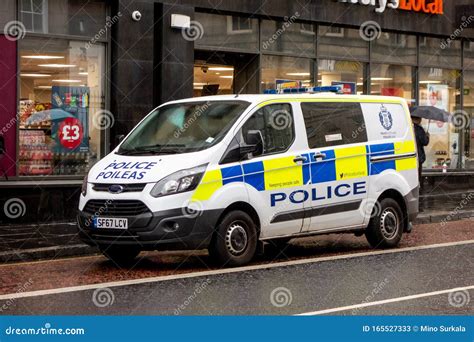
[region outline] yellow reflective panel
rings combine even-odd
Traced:
[[[192,196],[192,200],[207,200],[212,197],[213,193],[219,189],[222,185],[222,178],[221,171],[218,169],[216,170],[207,171],[204,175],[203,178]]]
[[[416,149],[414,140],[408,141],[397,142],[394,144],[395,150],[395,154],[415,153]],[[395,161],[397,171],[416,169],[417,167],[417,161],[416,157],[411,157],[413,158],[401,159]]]
[[[368,176],[368,171],[366,153],[366,145],[363,146],[359,146],[335,149],[336,163],[336,180],[342,180],[354,178],[358,178]]]
[[[269,190],[276,189],[285,188],[303,185],[303,176],[302,165],[298,165],[293,161],[294,157],[289,155],[288,157],[278,158],[266,160],[263,161],[264,168],[265,186],[265,190]]]

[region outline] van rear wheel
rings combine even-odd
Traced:
[[[370,245],[375,248],[387,248],[396,247],[399,243],[402,237],[403,229],[403,213],[398,202],[391,198],[384,198],[375,206],[368,226],[365,233],[367,239]]]
[[[139,254],[141,252],[139,248],[127,246],[115,246],[106,245],[102,246],[98,246],[102,254],[117,265],[120,266],[124,266],[131,265],[134,260]]]
[[[227,213],[218,225],[209,247],[209,253],[212,259],[223,266],[240,266],[249,263],[255,254],[257,245],[257,233],[256,224],[249,215],[242,211],[237,210]]]

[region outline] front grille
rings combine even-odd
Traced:
[[[143,202],[135,200],[91,200],[86,203],[83,212],[97,216],[133,216],[151,212],[148,208]]]
[[[143,191],[143,190],[146,185],[146,183],[137,183],[135,184],[120,184],[123,188],[123,192],[139,192]],[[109,187],[114,184],[103,184],[95,183],[97,184],[93,184],[93,190],[98,191],[108,192],[109,191]]]

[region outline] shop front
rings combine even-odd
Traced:
[[[432,139],[426,149],[427,159],[423,166],[423,173],[427,176],[443,173],[457,174],[474,171],[473,139],[474,133],[472,110],[472,60],[474,24],[473,6],[467,2],[454,4],[441,1],[422,1],[390,2],[385,8],[346,1],[318,1],[319,5],[307,8],[289,7],[282,21],[272,17],[278,11],[274,9],[260,18],[256,13],[226,15],[197,9],[194,18],[200,26],[203,35],[194,41],[196,50],[217,54],[227,51],[235,53],[252,53],[260,58],[256,77],[259,92],[281,86],[298,87],[343,84],[346,93],[397,96],[405,98],[409,106],[434,106],[453,114],[448,122],[422,120],[422,124]],[[216,88],[229,83],[229,78],[239,78],[240,71],[231,67],[223,80],[208,78],[208,83],[194,83],[194,96],[200,95],[200,89]],[[199,59],[200,70],[206,69],[206,60]],[[314,14],[311,9],[324,9],[326,17],[319,13]],[[308,21],[304,14],[313,13],[313,20]],[[339,19],[330,24],[326,22],[332,17]],[[194,79],[198,78],[202,72],[195,70]],[[422,26],[413,25],[413,21],[424,22]]]
[[[1,109],[2,139],[5,147],[0,162],[0,185],[3,210],[0,222],[42,222],[59,221],[72,218],[81,181],[91,165],[104,155],[106,146],[104,142],[105,131],[103,121],[106,114],[107,90],[106,54],[109,36],[107,31],[108,9],[105,1],[88,1],[27,0],[10,3],[15,15],[12,20],[4,13],[4,34],[0,36],[3,84],[4,88],[0,97]]]

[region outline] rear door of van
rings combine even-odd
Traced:
[[[418,177],[418,168],[416,154],[416,145],[413,132],[412,125],[407,106],[399,100],[395,99],[392,101],[365,103],[361,104],[367,126],[369,157],[371,182],[369,187],[370,193],[370,197],[376,199],[384,191],[390,189],[398,190],[404,197],[407,192],[417,189],[419,184]]]

